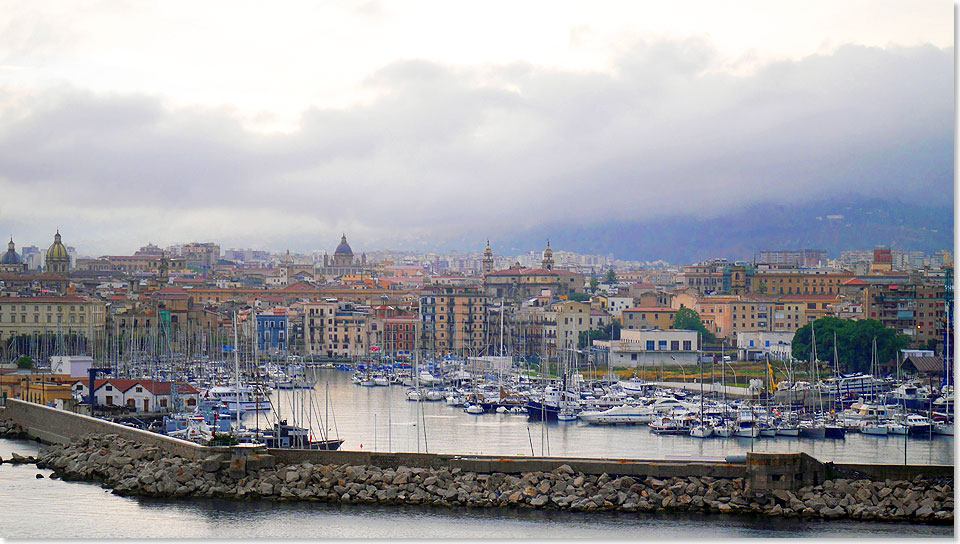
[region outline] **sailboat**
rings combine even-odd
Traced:
[[[825,438],[825,428],[823,422],[815,417],[811,419],[800,422],[799,433],[801,437],[812,438]],[[816,373],[815,369],[817,359],[816,350],[815,329],[813,321],[810,323],[811,331],[811,347],[810,366],[811,380],[816,380]],[[822,401],[821,390],[817,387],[817,393],[820,404],[820,410],[822,413]]]
[[[700,347],[700,336],[698,332],[698,347],[697,354],[700,373],[700,409],[699,416],[697,421],[690,430],[690,436],[697,438],[707,438],[713,435],[714,428],[706,422],[704,416],[703,362]]]
[[[824,424],[824,434],[826,438],[836,438],[841,439],[845,438],[845,428],[842,423],[837,421],[833,408],[833,395],[830,399],[831,414],[826,417]],[[837,350],[836,332],[834,332],[834,368],[835,376],[839,378],[839,364]]]
[[[938,401],[942,400],[945,407],[945,420],[939,421],[934,421],[934,433],[939,435],[954,436],[954,426],[953,413],[951,410],[951,404],[954,394],[954,386],[951,384],[952,380],[950,375],[945,372],[944,379],[944,384],[941,389],[942,395]],[[944,366],[947,373],[952,369],[949,360],[950,349],[949,340],[952,335],[950,330],[945,336],[944,359]],[[946,325],[949,330],[951,320],[948,316]],[[932,403],[937,405],[937,402]]]
[[[887,425],[879,421],[879,412],[873,421],[867,420],[860,421],[859,430],[862,434],[871,435],[885,436],[889,433],[889,429]],[[871,366],[871,375],[876,375],[878,367],[878,357],[877,352],[876,337],[874,337],[872,343]],[[872,397],[876,397],[875,392]]]

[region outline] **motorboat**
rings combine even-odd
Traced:
[[[220,401],[230,409],[236,409],[239,400],[239,408],[241,411],[265,411],[270,410],[271,406],[269,401],[260,389],[249,386],[243,386],[238,388],[234,386],[216,386],[207,389],[201,394],[201,398],[216,401]]]
[[[896,421],[886,421],[881,424],[886,427],[888,435],[906,435],[908,430],[905,425]]]
[[[933,429],[933,422],[926,417],[915,414],[909,415],[901,421],[908,429],[908,434],[914,436],[921,436],[925,435],[929,436]]]
[[[309,429],[287,424],[287,420],[282,420],[278,423],[274,424],[273,429],[265,431],[261,436],[267,448],[284,449],[322,450],[331,451],[337,450],[345,441],[340,439],[320,440],[314,440]]]
[[[878,422],[861,421],[858,429],[861,434],[869,435],[886,436],[889,430],[888,430],[887,426],[877,421]]]
[[[934,433],[939,435],[954,436],[954,424],[952,420],[948,421],[938,421],[934,422]]]
[[[690,436],[697,438],[708,438],[712,436],[714,432],[714,428],[708,423],[701,422],[697,422],[691,427],[689,432]]]
[[[780,422],[776,428],[776,432],[777,436],[798,437],[800,436],[800,429],[799,425],[786,422]]]
[[[714,425],[714,434],[719,437],[726,438],[732,437],[738,428],[736,422],[732,420],[723,420],[718,424]]]
[[[809,421],[802,421],[799,426],[799,436],[806,438],[825,438],[825,425],[820,421],[812,420],[814,421],[807,420]]]
[[[688,434],[693,422],[693,418],[686,415],[666,415],[654,419],[650,422],[649,426],[652,431],[657,434]]]
[[[478,404],[470,404],[465,407],[464,411],[469,414],[479,415],[484,413],[483,407]]]
[[[633,424],[641,424],[651,422],[654,417],[653,411],[649,406],[639,405],[623,405],[601,411],[585,411],[580,413],[580,419],[589,424],[598,425]]]

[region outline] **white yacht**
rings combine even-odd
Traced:
[[[651,422],[656,414],[650,406],[644,405],[623,405],[600,411],[585,411],[580,413],[579,418],[587,423],[596,425],[615,424],[642,424]]]
[[[269,401],[262,391],[249,386],[243,386],[239,388],[232,386],[216,386],[205,390],[201,395],[204,399],[220,401],[224,404],[231,410],[236,410],[238,399],[241,412],[246,411],[266,411],[271,409]]]

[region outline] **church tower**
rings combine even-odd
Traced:
[[[489,240],[488,238],[487,242],[487,246],[484,252],[484,256],[482,262],[482,268],[483,274],[488,274],[493,272],[493,255]]]
[[[553,270],[554,264],[553,253],[548,239],[546,248],[543,255],[542,268],[546,270]]]

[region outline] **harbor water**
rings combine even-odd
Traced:
[[[528,421],[526,414],[495,414],[471,415],[442,401],[420,403],[407,401],[403,385],[364,387],[351,383],[351,373],[329,369],[307,371],[317,384],[313,391],[276,390],[272,394],[272,401],[282,416],[293,422],[295,409],[298,425],[312,427],[316,439],[321,436],[322,420],[328,419],[329,437],[346,440],[341,449],[347,450],[502,455],[543,455],[576,457],[650,459],[721,458],[753,451],[775,453],[804,452],[822,461],[853,463],[904,463],[904,447],[908,464],[929,464],[952,465],[954,461],[954,437],[934,435],[931,439],[897,436],[876,436],[849,432],[843,440],[781,437],[769,438],[699,438],[655,434],[646,426],[591,426],[578,421],[542,423]],[[252,428],[259,417],[261,427],[267,427],[267,416],[250,412],[244,422]]]
[[[309,539],[319,538],[598,539],[691,539],[737,537],[953,537],[953,526],[849,521],[813,521],[713,514],[665,515],[626,513],[351,505],[198,499],[180,500],[118,497],[94,484],[35,477],[52,473],[29,465],[0,464],[0,538],[286,538]],[[412,451],[475,454],[538,455],[608,458],[717,458],[751,451],[781,452],[804,451],[824,461],[879,463],[902,462],[904,438],[848,434],[845,440],[812,440],[781,437],[769,439],[700,439],[652,434],[647,427],[593,427],[576,422],[530,423],[525,415],[492,414],[470,415],[443,402],[407,402],[403,386],[361,387],[350,382],[351,373],[325,369],[309,372],[317,384],[313,391],[274,391],[272,400],[283,418],[311,427],[317,439],[322,434],[321,418],[328,422],[330,437],[344,439],[343,450]],[[910,464],[953,464],[953,438],[938,436],[931,439],[909,438],[906,444]],[[0,457],[9,458],[12,452],[35,456],[40,446],[32,441],[0,440]],[[255,423],[259,414],[248,413],[246,424]],[[265,415],[259,413],[260,425],[267,427]]]
[[[59,481],[46,478],[52,471],[33,466],[0,464],[0,537],[9,539],[70,538],[286,539],[406,538],[505,539],[600,539],[607,540],[735,538],[740,537],[861,537],[886,538],[921,537],[953,537],[953,526],[845,521],[809,521],[721,515],[665,515],[598,512],[577,512],[396,506],[334,505],[319,503],[280,503],[269,501],[237,501],[202,499],[170,500],[118,497],[92,483]],[[12,451],[24,455],[37,455],[38,443],[0,439],[0,457],[9,458]]]

